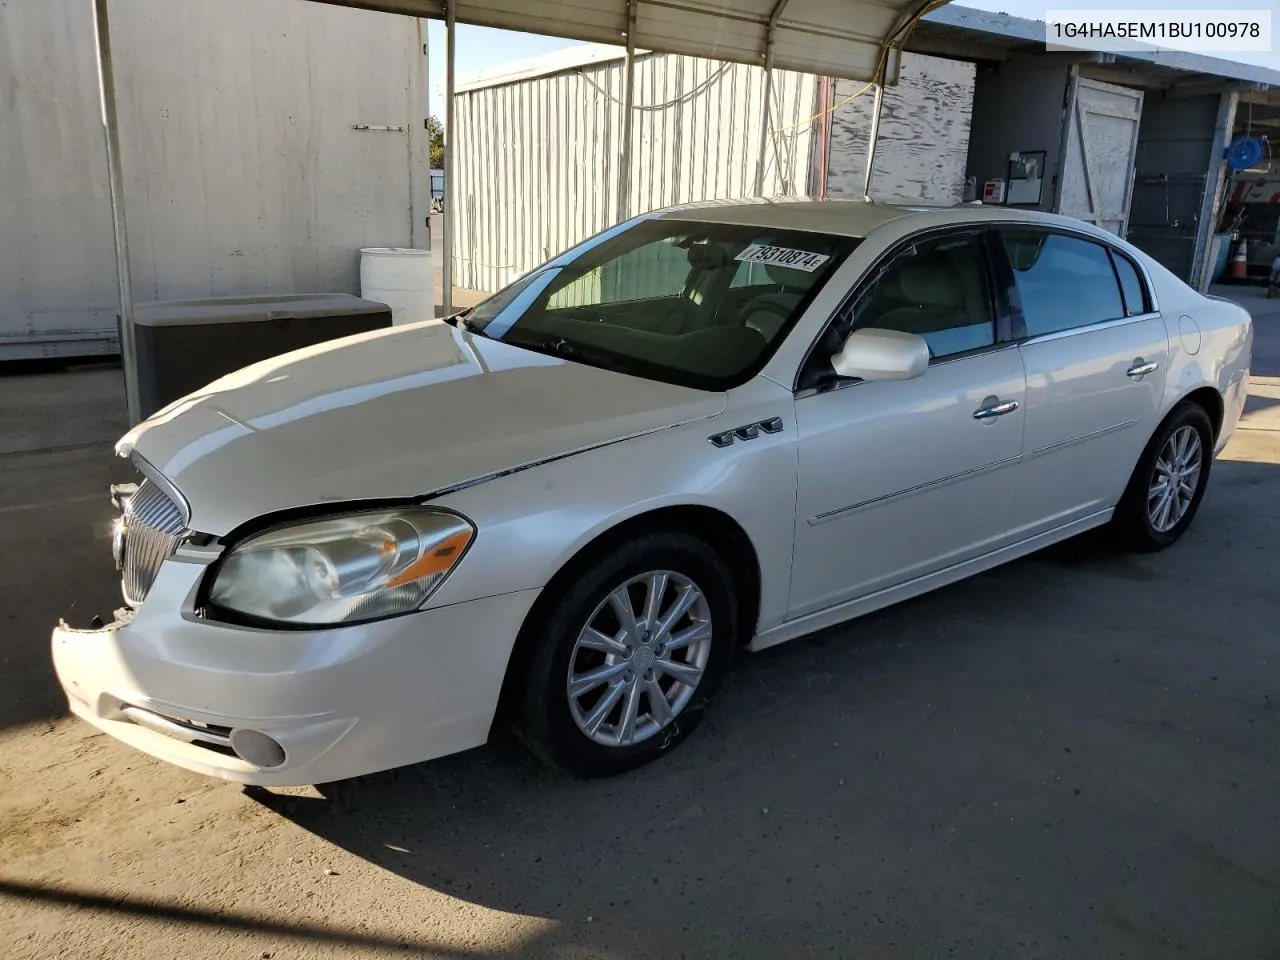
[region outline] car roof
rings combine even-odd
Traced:
[[[794,198],[776,199],[752,198],[731,200],[718,200],[680,205],[653,212],[652,216],[662,219],[710,222],[816,232],[861,238],[885,223],[903,218],[930,215],[931,224],[978,222],[986,220],[1024,220],[1050,223],[1060,219],[1040,213],[977,203],[948,206],[929,206],[883,203],[865,199],[834,199]]]

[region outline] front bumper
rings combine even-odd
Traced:
[[[279,786],[329,782],[432,759],[486,742],[513,642],[538,591],[531,590],[425,610],[412,615],[349,627],[311,631],[266,631],[197,619],[188,606],[204,564],[171,560],[163,564],[148,599],[135,614],[101,629],[83,631],[60,625],[52,635],[53,664],[73,712],[113,736],[152,755],[200,773],[248,784]],[[281,750],[262,749],[273,740]]]

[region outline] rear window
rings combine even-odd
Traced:
[[[746,226],[656,219],[631,222],[592,239],[526,276],[466,314],[461,321],[467,330],[494,339],[639,376],[707,389],[725,389],[745,381],[764,365],[811,300],[859,241],[855,238]]]
[[[1016,288],[1022,309],[1027,335],[1033,337],[1126,317],[1126,311],[1116,273],[1107,248],[1100,244],[1066,235],[1035,230],[1001,230],[1003,242],[1013,269]]]

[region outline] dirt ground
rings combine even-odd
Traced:
[[[1218,463],[1197,524],[1178,547],[1155,556],[1122,556],[1088,537],[823,634],[740,660],[703,729],[663,762],[620,778],[584,784],[549,774],[505,742],[433,763],[318,789],[247,791],[155,762],[67,717],[47,659],[48,629],[59,616],[109,612],[117,597],[106,537],[111,442],[121,429],[118,371],[104,368],[0,379],[0,958],[173,958],[536,957],[578,958],[721,957],[1280,957],[1280,462],[1280,316],[1259,309],[1253,397],[1241,434]]]

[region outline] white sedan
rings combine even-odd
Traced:
[[[923,210],[858,202],[716,202],[639,216],[588,240],[451,321],[404,326],[305,349],[246,368],[159,412],[118,443],[145,480],[116,491],[122,511],[114,542],[127,606],[102,630],[55,629],[51,643],[57,671],[73,712],[129,744],[190,769],[244,783],[284,785],[333,781],[482,745],[498,723],[511,723],[541,759],[583,776],[615,773],[652,759],[692,731],[738,649],[759,650],[961,579],[1105,523],[1142,551],[1168,547],[1193,521],[1211,469],[1241,415],[1252,346],[1250,316],[1235,304],[1201,296],[1127,242],[1076,220],[990,207]]]

